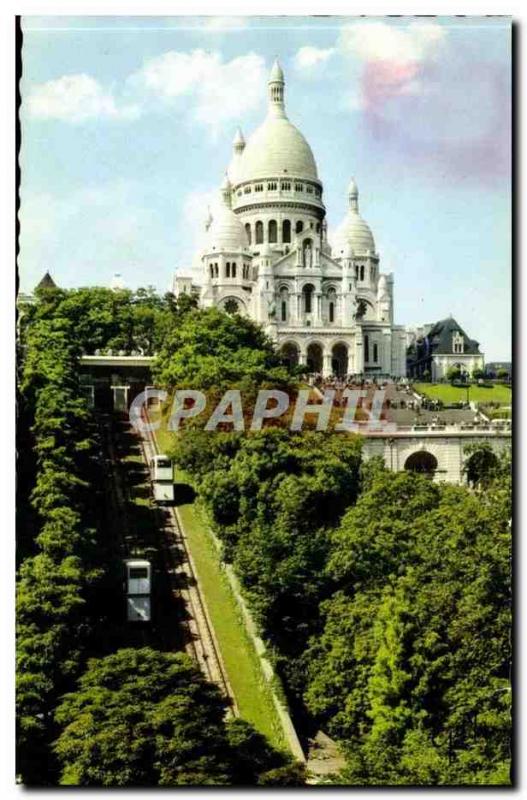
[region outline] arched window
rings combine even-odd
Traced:
[[[374,363],[378,363],[378,345],[379,344],[375,343],[373,345],[373,361]]]
[[[231,277],[235,278],[236,276],[236,264],[234,261],[232,264],[231,273]]]
[[[361,265],[360,268],[360,280],[363,281],[364,279],[364,275],[365,269],[364,265]]]
[[[359,269],[358,265],[355,265],[355,276],[356,280],[358,280],[359,274]]]
[[[250,246],[252,242],[252,238],[251,229],[250,223],[246,223],[245,228],[248,243]]]
[[[219,266],[218,262],[215,262],[214,266],[215,268],[215,277],[218,278],[219,276]]]
[[[268,226],[268,243],[277,243],[277,224],[276,220],[270,220]]]
[[[282,322],[287,321],[288,311],[289,291],[287,286],[282,286],[279,293],[280,301],[280,318]]]
[[[406,460],[404,466],[405,470],[419,473],[431,478],[433,477],[438,465],[436,457],[432,454],[426,451],[419,451],[410,455]]]
[[[312,313],[312,299],[314,288],[311,284],[307,284],[309,285],[304,286],[303,290],[304,302],[304,313]]]
[[[302,232],[303,230],[303,221],[301,220],[299,220],[296,222],[295,231],[297,234]]]
[[[231,272],[231,266],[230,262],[226,262],[226,277],[229,278],[230,278]]]
[[[369,362],[369,336],[365,334],[364,339],[364,360],[365,362]]]
[[[290,220],[286,219],[282,221],[282,243],[291,243],[291,224]]]
[[[330,302],[329,305],[329,319],[330,323],[333,323],[334,321],[334,302]]]
[[[257,221],[255,227],[255,240],[256,244],[262,244],[264,241],[264,236],[263,221]]]

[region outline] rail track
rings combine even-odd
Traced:
[[[186,536],[180,524],[176,510],[172,507],[167,507],[162,517],[163,523],[160,527],[160,545],[166,574],[169,580],[171,592],[183,601],[187,614],[184,624],[187,630],[187,651],[197,662],[206,678],[216,684],[229,703],[230,712],[236,717],[239,713],[234,695],[224,666],[219,648],[205,602],[200,588],[199,581]],[[145,466],[148,471],[152,496],[153,490],[149,466],[150,460],[158,451],[157,443],[152,432],[142,433],[134,431],[139,441]]]

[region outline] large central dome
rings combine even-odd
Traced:
[[[318,180],[316,163],[310,147],[303,135],[287,118],[280,118],[269,116],[250,138],[241,157],[236,174],[237,182],[242,182],[258,179],[286,176]]]
[[[229,169],[229,174],[234,183],[238,184],[259,179],[288,177],[318,181],[317,167],[311,148],[302,134],[286,117],[284,102],[284,80],[282,71],[276,61],[269,79],[269,108],[267,117],[262,124],[249,139],[246,145]]]

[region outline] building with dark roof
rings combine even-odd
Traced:
[[[37,285],[34,290],[35,291],[42,289],[48,289],[57,288],[57,287],[50,274],[47,270],[45,274]]]
[[[470,338],[452,316],[431,325],[425,325],[422,333],[418,332],[414,340],[409,346],[407,352],[407,373],[410,378],[421,378],[428,372],[433,382],[446,378],[448,371],[453,367],[458,367],[463,374],[471,375],[475,369],[484,369],[484,354],[480,352],[479,343],[475,340]]]

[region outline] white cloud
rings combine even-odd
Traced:
[[[356,57],[365,61],[395,61],[399,62],[420,61],[436,54],[442,44],[446,34],[444,28],[437,24],[416,22],[404,27],[391,25],[383,22],[358,22],[345,27],[340,34],[338,45],[343,54]]]
[[[266,73],[264,59],[255,53],[249,53],[223,63],[221,53],[198,49],[190,52],[169,51],[146,62],[140,71],[130,77],[129,84],[139,90],[143,90],[153,98],[169,103],[184,95],[192,95],[191,105],[192,114],[195,119],[214,128],[226,120],[237,118],[259,106],[263,99]]]
[[[118,119],[129,119],[137,117],[141,111],[137,105],[119,105],[110,91],[106,90],[92,77],[86,74],[74,74],[61,77],[32,87],[24,103],[30,116],[47,119],[57,119],[76,124],[91,119],[104,117]]]
[[[335,48],[329,48],[325,49],[309,46],[304,46],[299,49],[294,58],[294,64],[296,68],[300,70],[312,68],[327,61],[335,52]]]
[[[109,90],[88,74],[68,75],[31,87],[22,105],[29,116],[44,119],[56,119],[75,124],[98,118],[129,120],[139,117],[147,107],[152,110],[164,105],[175,106],[180,98],[187,97],[184,111],[192,118],[218,131],[226,120],[237,119],[244,114],[260,107],[264,100],[266,81],[265,61],[260,55],[250,52],[225,62],[220,52],[198,49],[191,51],[169,51],[146,61],[141,69],[131,74],[119,89]]]

